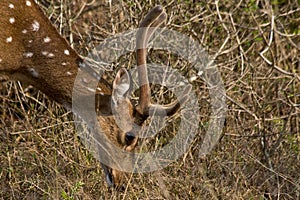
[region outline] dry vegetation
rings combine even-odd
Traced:
[[[85,148],[76,134],[74,127],[72,114],[35,90],[28,90],[28,86],[15,82],[6,83],[1,92],[0,101],[0,199],[159,199],[300,199],[300,35],[300,8],[299,1],[285,0],[203,1],[178,0],[170,1],[114,1],[110,4],[106,1],[65,0],[61,1],[39,0],[38,2],[58,29],[81,55],[87,55],[88,50],[112,35],[136,28],[138,23],[148,10],[159,3],[166,7],[168,15],[167,28],[186,34],[200,43],[211,56],[217,56],[215,61],[222,76],[226,90],[228,111],[222,136],[218,144],[208,156],[200,159],[198,149],[210,115],[209,108],[209,97],[205,83],[200,78],[193,82],[193,89],[197,92],[201,109],[198,134],[185,156],[164,169],[153,173],[133,174],[126,190],[121,192],[107,188],[100,165]],[[160,57],[153,55],[149,60],[171,65],[175,63],[188,75],[193,73],[193,68],[181,59],[167,53]],[[126,59],[120,59],[118,66],[127,66],[135,63],[133,55]],[[172,136],[169,129],[167,133]]]

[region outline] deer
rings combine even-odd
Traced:
[[[0,75],[8,77],[9,80],[17,80],[31,85],[41,91],[51,99],[62,105],[68,109],[72,110],[72,94],[76,77],[83,67],[83,56],[79,55],[69,44],[66,39],[61,36],[40,7],[34,0],[1,0],[0,3]],[[133,152],[137,145],[139,136],[141,130],[132,129],[135,123],[142,127],[146,119],[156,110],[156,116],[165,113],[170,116],[178,112],[180,107],[187,99],[191,87],[186,87],[182,96],[170,104],[164,105],[158,105],[151,102],[151,92],[147,72],[146,55],[147,57],[147,44],[154,30],[149,27],[157,27],[163,23],[166,18],[166,12],[162,6],[156,6],[149,12],[139,26],[141,29],[136,36],[136,57],[140,86],[139,102],[134,106],[130,98],[132,85],[132,79],[128,71],[124,68],[119,68],[111,86],[104,78],[99,80],[95,94],[95,104],[97,111],[97,121],[102,128],[103,133],[116,145],[116,148],[120,148],[126,151]],[[120,188],[124,184],[126,173],[102,164],[107,185],[116,188]],[[86,80],[82,80],[78,98],[87,98],[90,94],[90,89],[85,84]],[[81,119],[85,120],[84,114]],[[116,123],[117,118],[120,122]],[[121,122],[122,127],[118,126]]]

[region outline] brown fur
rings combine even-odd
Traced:
[[[95,105],[86,105],[80,104],[75,106],[81,117],[92,127],[93,127],[87,119],[90,113],[96,111],[97,115],[97,122],[104,134],[114,146],[111,148],[119,148],[123,150],[131,152],[135,149],[140,129],[133,124],[142,125],[149,115],[150,108],[155,108],[158,113],[166,113],[170,115],[174,114],[179,108],[181,104],[187,99],[188,87],[186,94],[180,99],[166,106],[155,105],[150,102],[151,93],[148,81],[146,65],[146,51],[145,44],[151,35],[148,31],[142,31],[140,37],[137,38],[137,46],[143,48],[137,51],[137,58],[138,70],[141,87],[139,104],[135,107],[132,106],[129,97],[131,92],[132,84],[131,75],[124,69],[120,69],[111,87],[105,80],[101,79],[98,84],[99,91],[94,94],[88,86],[88,83],[95,78],[88,74],[79,80],[77,77],[78,72],[82,72],[82,59],[59,34],[36,3],[32,0],[0,0],[0,45],[2,48],[0,52],[0,74],[8,76],[11,79],[24,81],[39,89],[51,98],[68,108],[72,108],[72,100],[76,99],[83,102],[88,98],[95,98]],[[140,27],[150,27],[152,24],[155,28],[165,20],[166,14],[160,5],[151,10],[142,22]],[[102,164],[108,183],[116,187],[120,187],[124,181],[125,173],[111,168]],[[101,139],[100,130],[93,129],[97,139]],[[130,145],[126,139],[126,134],[131,136]],[[112,146],[107,143],[107,147]],[[122,157],[117,159],[121,161]]]

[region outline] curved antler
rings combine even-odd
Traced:
[[[136,56],[138,69],[138,73],[140,89],[140,96],[138,105],[136,107],[137,112],[143,116],[149,116],[151,111],[155,111],[155,115],[163,115],[167,114],[167,116],[173,115],[180,108],[180,104],[184,103],[188,99],[188,94],[191,90],[191,86],[187,86],[184,90],[183,96],[171,103],[166,105],[151,104],[151,94],[148,77],[147,70],[146,55],[147,57],[147,45],[150,38],[157,28],[160,25],[164,22],[167,16],[162,6],[157,6],[151,10],[140,24],[139,29],[136,36]]]

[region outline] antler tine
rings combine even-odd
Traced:
[[[166,18],[166,14],[162,6],[157,6],[150,11],[145,18],[141,23],[139,27],[140,28],[137,34],[136,42],[137,52],[137,58],[138,72],[140,87],[140,96],[139,103],[136,109],[141,115],[145,116],[149,116],[151,111],[155,111],[155,115],[163,115],[167,114],[168,116],[172,115],[180,108],[180,104],[184,103],[187,99],[189,93],[191,89],[191,86],[187,86],[184,90],[183,94],[180,98],[173,102],[169,104],[165,105],[152,104],[150,100],[151,95],[148,77],[147,70],[146,58],[147,54],[147,45],[150,38],[157,28],[160,25],[164,22]]]
[[[139,113],[143,115],[147,115],[149,110],[149,106],[151,105],[150,98],[151,96],[149,83],[147,69],[146,61],[147,51],[147,44],[149,39],[155,30],[159,25],[163,23],[166,18],[166,14],[162,6],[157,6],[151,10],[146,16],[139,26],[139,30],[137,31],[136,40],[136,53],[138,69],[138,73],[140,88],[140,94],[139,103],[136,108]],[[149,32],[150,27],[155,27],[150,30]]]

